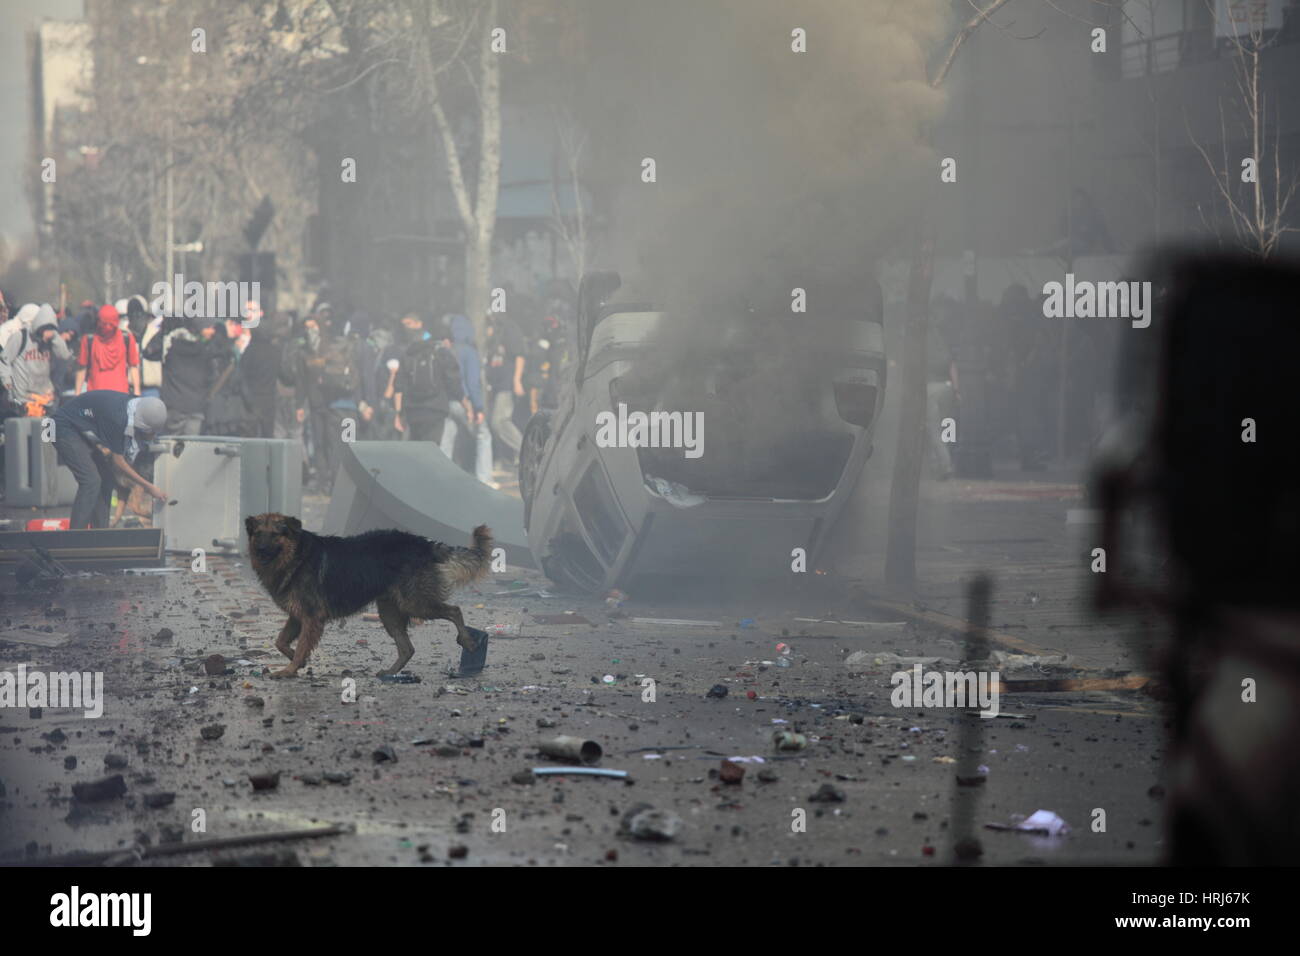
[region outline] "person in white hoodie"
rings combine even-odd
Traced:
[[[29,324],[20,324],[0,341],[5,360],[0,365],[0,383],[6,392],[10,406],[16,411],[23,410],[28,417],[43,417],[52,407],[56,397],[50,374],[52,357],[68,360],[71,356],[67,344],[58,333],[56,314],[50,305],[45,304],[37,308]]]
[[[4,345],[12,334],[22,328],[30,328],[31,323],[41,308],[36,303],[26,303],[14,314],[0,325],[0,361],[8,358],[3,352]]]

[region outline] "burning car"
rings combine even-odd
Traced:
[[[529,546],[543,571],[558,584],[583,591],[641,588],[649,578],[697,575],[773,578],[790,573],[795,549],[802,549],[811,568],[869,458],[874,427],[882,405],[886,371],[880,291],[874,281],[846,307],[803,317],[750,305],[700,307],[701,316],[684,316],[624,293],[617,272],[585,275],[578,296],[576,357],[556,410],[539,412],[527,425],[520,455],[520,482]],[[670,329],[703,320],[707,311],[709,335],[673,338]]]

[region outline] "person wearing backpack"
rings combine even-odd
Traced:
[[[93,334],[83,337],[79,356],[75,390],[79,395],[84,391],[108,390],[139,395],[141,389],[140,372],[140,354],[135,338],[128,330],[122,328],[119,313],[113,305],[103,305],[99,311],[97,323]]]
[[[330,317],[322,308],[315,319],[309,319],[305,325],[308,335],[305,351],[305,359],[308,381],[307,397],[311,415],[310,426],[317,481],[326,494],[330,493],[337,468],[340,462],[343,423],[348,417],[356,421],[359,415],[357,398],[361,384],[353,341],[345,335],[335,335]]]
[[[18,417],[42,417],[53,408],[57,395],[51,378],[52,358],[69,358],[70,353],[64,339],[59,335],[54,310],[47,304],[40,307],[29,327],[20,327],[5,341],[0,343],[5,359],[0,364],[0,379],[14,415]]]
[[[395,382],[394,406],[396,411],[395,426],[408,440],[440,442],[449,412],[449,404],[453,396],[459,400],[463,390],[455,355],[439,347],[439,343],[424,327],[424,319],[417,314],[409,314],[402,319],[403,328],[411,341],[401,359]]]

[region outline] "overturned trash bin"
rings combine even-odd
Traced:
[[[524,533],[522,504],[520,500],[486,486],[454,463],[432,442],[353,442],[344,445],[325,525],[326,534],[352,535],[375,529],[398,529],[454,545],[466,545],[474,527],[484,523],[492,529],[495,546],[503,549],[508,567],[536,567]]]

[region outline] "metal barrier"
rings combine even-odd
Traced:
[[[5,503],[12,506],[29,507],[51,507],[72,504],[77,488],[75,478],[67,467],[58,464],[54,443],[42,441],[42,425],[44,418],[11,418],[4,421],[5,449]]]
[[[226,548],[247,553],[247,542],[243,524],[244,516],[268,512],[279,512],[296,516],[301,514],[301,445],[294,440],[213,436],[161,437],[153,446],[160,449],[155,464],[154,481],[167,492],[169,503],[155,503],[154,526],[163,528],[165,549],[187,551],[197,548]]]

